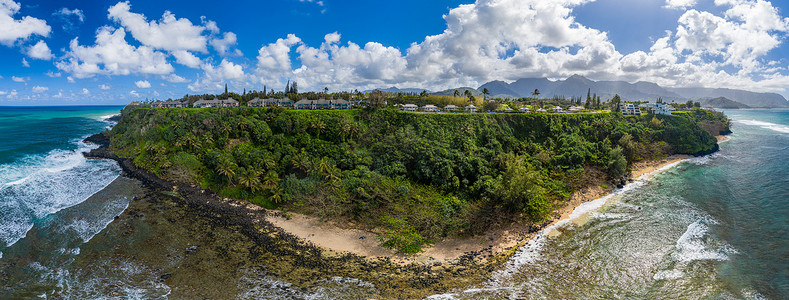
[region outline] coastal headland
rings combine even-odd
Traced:
[[[557,144],[552,140],[543,140],[538,134],[513,131],[512,124],[526,124],[532,127],[536,124],[564,121],[571,132],[585,121],[614,130],[624,122],[636,127],[669,130],[676,124],[688,127],[668,135],[652,132],[650,136],[633,136],[625,130],[614,139],[625,162],[622,174],[611,169],[613,148],[607,148],[605,167],[596,167],[582,153],[576,168],[560,168],[558,172],[547,170],[547,178],[536,178],[547,185],[565,183],[554,190],[544,188],[541,195],[550,205],[537,214],[527,206],[514,213],[505,213],[504,208],[487,206],[483,208],[496,210],[494,214],[471,220],[475,222],[487,221],[482,230],[468,226],[431,237],[413,254],[403,253],[403,249],[386,245],[393,233],[401,235],[402,222],[374,224],[362,219],[339,215],[333,219],[305,208],[291,198],[289,203],[266,201],[247,191],[246,198],[238,199],[239,193],[222,186],[243,186],[241,177],[232,182],[226,178],[200,179],[207,172],[216,173],[205,166],[189,174],[174,174],[172,170],[179,166],[178,159],[171,158],[189,154],[188,146],[181,146],[164,165],[154,157],[168,151],[165,138],[143,140],[142,130],[163,132],[163,128],[174,124],[162,116],[176,113],[182,121],[203,114],[197,110],[164,112],[160,110],[140,109],[126,112],[115,130],[86,139],[103,146],[90,152],[89,157],[114,159],[119,162],[126,176],[138,179],[166,196],[193,207],[212,211],[220,224],[235,226],[274,253],[293,257],[292,267],[316,272],[322,276],[343,276],[361,279],[373,283],[388,297],[418,297],[472,285],[482,281],[517,249],[543,228],[568,217],[576,205],[601,197],[630,180],[686,158],[688,154],[702,155],[718,150],[715,138],[696,124],[702,121],[684,117],[621,118],[614,115],[548,116],[522,118],[518,116],[470,117],[480,124],[466,124],[467,134],[479,133],[483,125],[505,124],[511,127],[503,134],[538,144]],[[250,110],[212,109],[211,114],[237,114],[262,122],[249,125],[241,130],[250,133],[231,136],[239,128],[221,129],[222,122],[215,124],[218,131],[227,130],[228,136],[210,142],[225,145],[223,150],[228,151],[257,143],[255,129],[265,124],[269,131],[263,136],[276,140],[287,135],[276,126],[283,126],[282,111],[263,109],[267,114],[250,117]],[[368,130],[380,123],[424,122],[408,113],[373,113],[359,118],[360,111],[349,114],[356,123],[348,125],[347,119],[333,119],[337,124],[320,119],[326,117],[337,118],[337,113],[312,114],[311,123],[299,125],[297,120],[291,120],[290,127],[304,126],[303,130],[324,141],[330,140],[320,133],[321,122],[324,129],[337,125],[356,126],[358,131]],[[316,177],[327,185],[313,185],[321,197],[332,198],[331,191],[339,189],[348,166],[334,166],[336,174],[321,174],[321,168],[331,170],[333,166],[321,166],[329,160],[323,155],[313,175],[292,165],[279,170],[283,173],[292,172],[302,179]],[[406,175],[392,189],[402,191],[403,185],[419,191],[436,184],[420,182]],[[352,136],[331,143],[350,148],[366,142],[362,135]],[[531,150],[536,160],[525,160],[527,165],[561,163],[542,157],[538,146]],[[582,129],[578,136],[588,141],[610,142],[613,136],[596,136]],[[452,119],[457,130],[464,130],[458,119],[468,116],[441,116]],[[501,160],[501,173],[519,173]],[[561,145],[551,145],[550,156],[561,156]],[[499,183],[493,183],[492,189],[504,187],[509,183],[499,175]],[[426,126],[448,127],[445,119]],[[404,233],[430,234],[413,227]],[[699,115],[706,122],[712,122],[716,116]],[[310,205],[316,205],[316,195],[301,195],[311,199]],[[566,177],[568,170],[577,172],[573,180]],[[211,122],[203,118],[198,124],[209,126]],[[493,198],[494,192],[482,195],[487,199]],[[606,126],[600,119],[616,123]],[[456,197],[470,197],[463,193],[455,193]],[[190,128],[191,133],[207,133]],[[538,126],[535,131],[552,129]],[[178,144],[199,143],[186,140]],[[293,188],[278,181],[280,187]],[[567,144],[567,152],[572,152],[572,145]],[[267,185],[265,177],[258,185]],[[564,134],[544,132],[560,137]],[[374,168],[375,163],[366,162],[368,166]],[[574,148],[590,148],[584,144]],[[644,155],[650,151],[658,152],[648,156]],[[132,132],[136,132],[134,139],[129,139]],[[620,144],[631,147],[622,150]],[[173,126],[182,129],[185,124]],[[299,159],[288,157],[289,162]],[[205,155],[204,150],[195,157]],[[247,172],[236,169],[235,173]],[[360,197],[352,194],[348,198]]]

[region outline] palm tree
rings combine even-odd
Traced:
[[[460,94],[458,90],[454,90],[454,94],[453,92],[454,97],[459,97]]]
[[[483,97],[484,99],[482,100],[487,100],[487,98],[486,98],[489,94],[489,90],[487,88],[483,88],[482,94],[483,92]]]
[[[243,167],[239,169],[238,179],[240,184],[248,188],[253,193],[259,189],[261,183],[259,175],[261,173],[253,167],[249,166],[250,167],[244,168]]]
[[[540,95],[540,91],[537,89],[535,89],[532,94],[533,94],[534,97],[536,97]]]
[[[235,171],[237,167],[236,163],[231,160],[230,159],[225,157],[225,158],[221,159],[217,165],[217,174],[224,176],[232,183],[232,180],[235,175]]]
[[[327,158],[326,156],[322,157],[318,164],[318,169],[320,174],[325,175],[323,176],[327,178],[332,177],[332,173],[333,169],[332,170],[332,165]]]
[[[265,188],[272,189],[276,187],[278,187],[280,179],[277,173],[273,171],[268,171],[264,177],[263,181],[263,185]]]
[[[274,203],[278,203],[282,200],[281,196],[283,192],[283,191],[281,188],[277,187],[275,188],[270,189],[271,193],[269,200]]]

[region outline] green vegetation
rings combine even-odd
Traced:
[[[414,114],[389,109],[330,111],[306,111],[243,107],[206,109],[126,109],[119,123],[110,131],[111,149],[121,156],[133,158],[135,164],[166,179],[197,183],[224,196],[247,200],[266,207],[275,207],[328,219],[355,223],[380,231],[384,246],[413,254],[437,238],[479,233],[495,225],[528,218],[534,222],[544,221],[556,206],[563,205],[572,192],[587,186],[598,186],[610,179],[616,180],[628,173],[628,166],[635,161],[658,158],[675,153],[704,153],[718,148],[715,139],[696,122],[721,122],[716,116],[696,110],[681,116],[623,116],[617,113],[557,114]]]

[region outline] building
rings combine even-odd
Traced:
[[[640,107],[632,103],[625,103],[621,108],[621,110],[622,114],[627,115],[641,115],[641,112]]]
[[[402,110],[408,112],[415,112],[418,110],[418,106],[414,104],[405,104],[404,106],[403,104]]]
[[[529,108],[525,106],[524,106],[520,108],[520,111],[526,113],[530,112]]]
[[[559,106],[556,106],[551,109],[555,112],[563,112],[563,108]]]
[[[572,106],[567,109],[571,112],[576,112],[580,111],[585,110],[585,107],[581,106]]]
[[[333,109],[350,109],[352,104],[348,101],[343,99],[327,100],[322,98],[317,100],[308,100],[306,99],[295,102],[294,107],[296,109],[302,110]]]
[[[203,99],[196,101],[193,105],[194,108],[201,108],[224,107],[239,107],[239,102],[231,98],[227,99],[223,100],[216,99],[212,100],[203,100]]]
[[[434,105],[430,104],[426,105],[421,109],[425,112],[434,112],[439,111],[439,108]]]
[[[640,108],[652,114],[671,115],[673,110],[673,107],[664,103],[646,103],[640,105]]]
[[[470,104],[465,107],[465,111],[469,113],[476,113],[477,109],[474,105]]]
[[[444,109],[445,112],[449,112],[453,113],[458,111],[458,107],[455,105],[450,104],[445,106]]]
[[[151,104],[152,109],[153,108],[183,108],[188,107],[188,102],[183,102],[175,100],[169,100],[167,101],[156,101]]]
[[[272,98],[262,99],[256,98],[248,102],[246,106],[253,107],[283,107],[290,108],[294,107],[294,101],[286,97],[287,98],[279,99]]]

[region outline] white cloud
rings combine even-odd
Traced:
[[[189,80],[185,79],[185,78],[173,73],[168,75],[162,76],[162,79],[172,83],[182,83],[189,82]],[[162,85],[164,86],[163,82]]]
[[[224,84],[229,82],[238,83],[242,83],[246,81],[247,77],[242,66],[223,59],[219,65],[215,66],[207,63],[202,66],[204,72],[203,75],[194,82],[188,85],[188,88],[193,91],[198,91],[217,90],[223,88]]]
[[[135,84],[138,88],[150,88],[151,86],[151,84],[146,80],[139,80],[141,81],[136,81]]]
[[[132,96],[139,98],[141,96],[134,90],[132,90],[128,93]]]
[[[18,94],[18,93],[15,89],[8,93],[8,95],[6,97],[9,99],[15,98]]]
[[[22,60],[22,65],[25,67],[30,67],[29,63],[28,62],[24,57]]]
[[[675,9],[687,9],[687,8],[695,6],[697,4],[697,0],[666,0],[666,4],[665,6],[666,8]]]
[[[211,39],[210,43],[215,50],[221,55],[225,55],[228,50],[229,50],[231,46],[235,45],[237,41],[237,38],[235,34],[231,32],[225,32],[223,38],[219,39],[217,38]]]
[[[12,17],[19,11],[20,7],[18,3],[11,0],[0,0],[0,43],[10,46],[19,39],[26,39],[35,34],[46,37],[51,31],[51,27],[47,25],[46,21],[28,16],[25,16],[18,20]]]
[[[32,91],[35,93],[42,93],[48,91],[49,89],[48,87],[36,86],[32,88]]]
[[[66,54],[65,59],[56,63],[57,68],[70,73],[77,78],[88,78],[97,74],[110,75],[151,74],[168,74],[174,71],[173,66],[167,62],[167,55],[144,45],[137,47],[128,44],[125,39],[125,33],[123,29],[114,29],[110,27],[103,27],[98,30],[95,46],[80,46],[77,38],[70,42],[69,50]]]
[[[51,78],[58,78],[62,76],[63,75],[59,72],[56,73],[52,71],[49,71],[45,73],[45,75]]]
[[[102,90],[110,90],[111,87],[108,85],[104,84],[100,84],[98,87]]]
[[[324,2],[321,0],[299,0],[300,2],[313,3],[319,6],[324,6]]]
[[[161,19],[148,22],[144,15],[130,12],[131,7],[128,1],[126,2],[121,2],[109,8],[109,17],[118,22],[131,33],[133,37],[144,45],[157,49],[172,51],[182,50],[206,52],[206,48],[207,38],[201,34],[206,28],[202,26],[194,25],[191,21],[185,18],[178,19],[170,11],[165,11]]]
[[[12,76],[12,81],[22,83],[26,82],[26,81],[30,79],[28,78],[14,76]]]
[[[199,68],[202,62],[198,57],[188,51],[182,50],[170,52],[176,58],[176,62],[182,65],[187,66],[193,68]]]
[[[67,81],[70,83],[74,83],[76,82],[73,77],[69,76],[67,76]]]
[[[27,54],[29,57],[43,60],[47,60],[52,59],[53,55],[50,49],[44,41],[39,41],[33,46],[29,48]]]
[[[90,92],[87,88],[83,88],[82,90],[82,94],[87,95],[91,94],[90,93]]]
[[[53,15],[66,17],[73,16],[78,18],[80,22],[84,22],[85,15],[84,14],[82,10],[78,9],[69,9],[65,7],[64,7],[54,13],[53,14]]]

